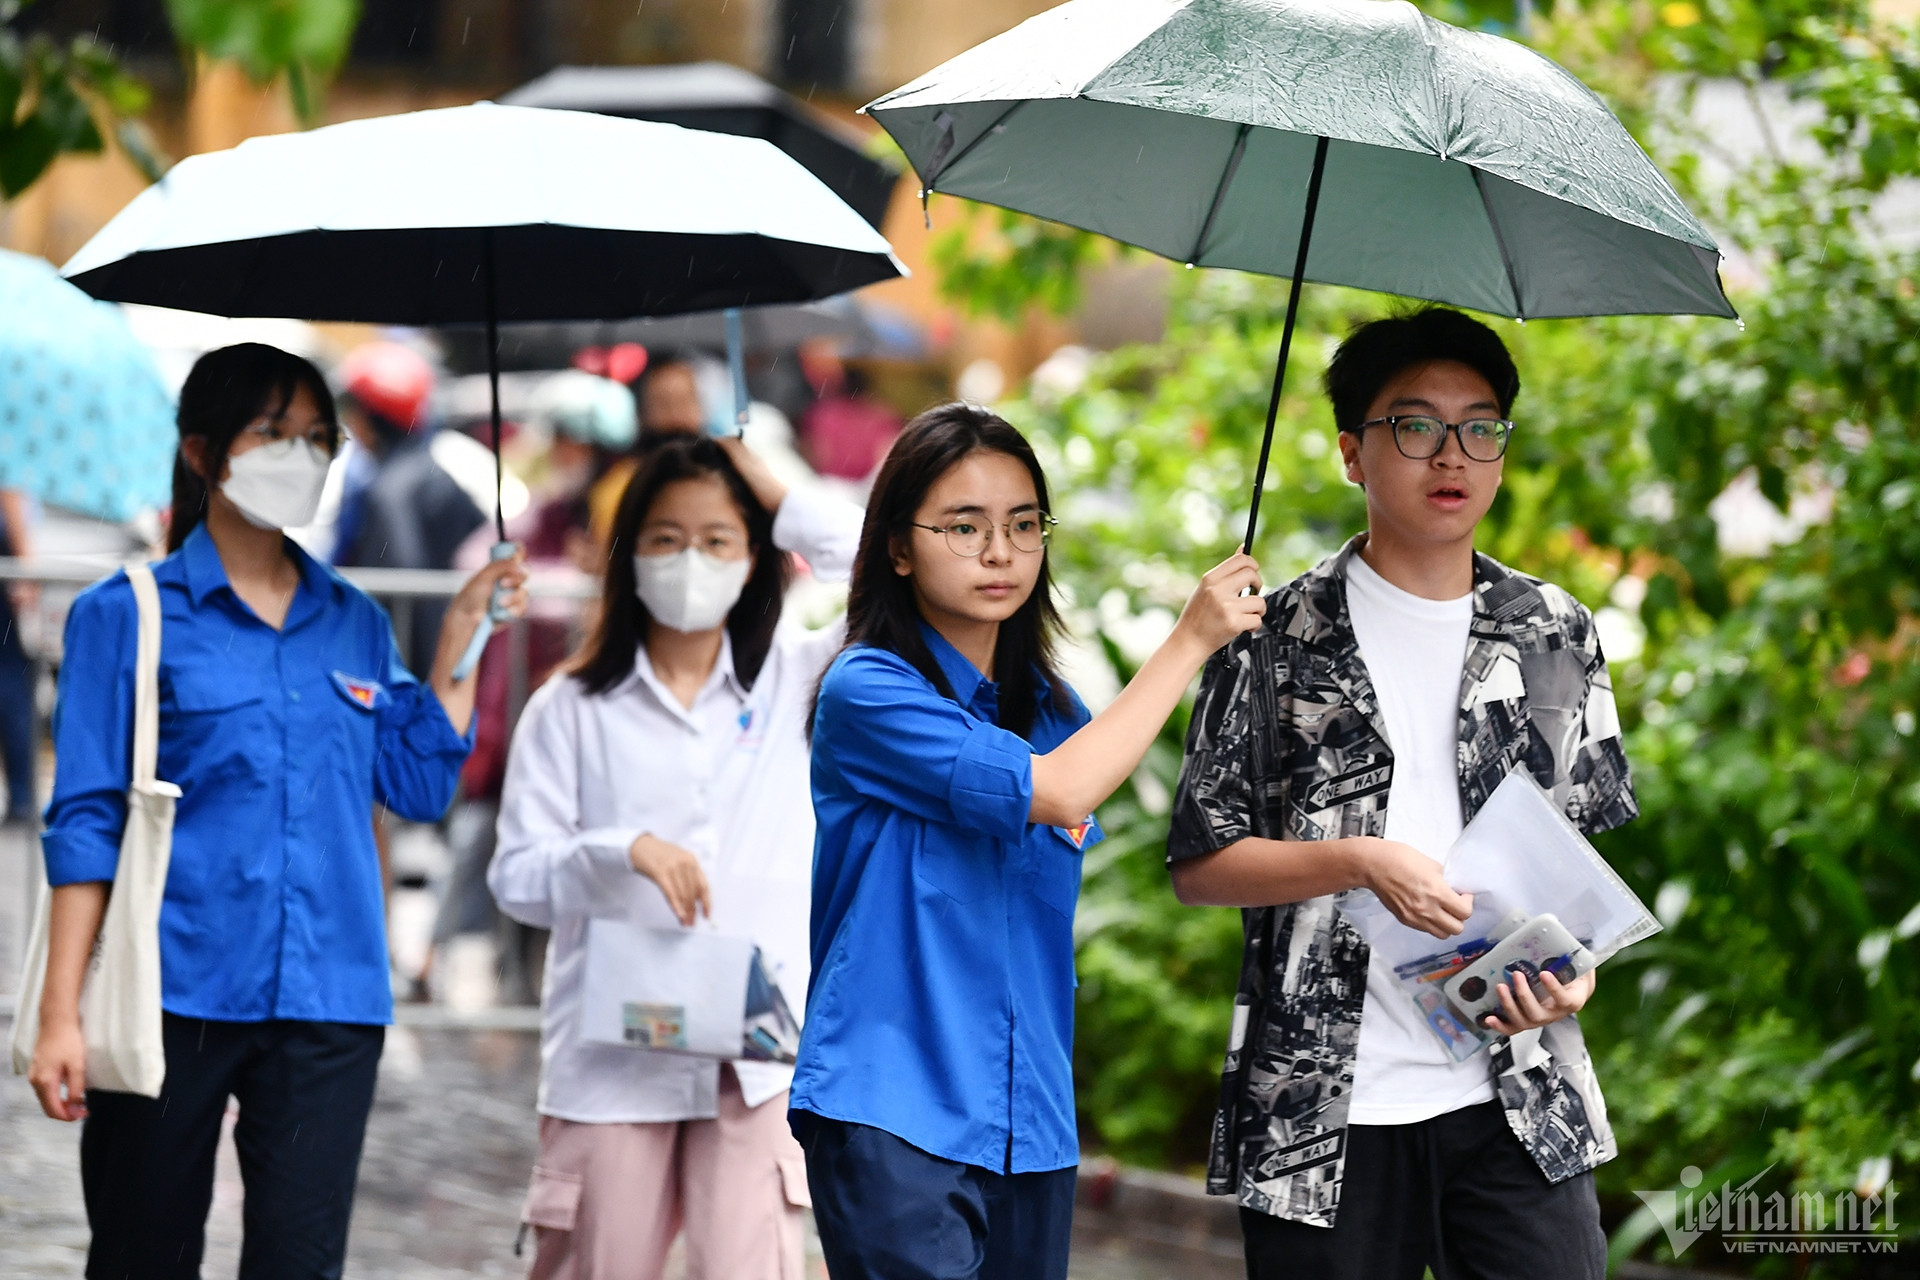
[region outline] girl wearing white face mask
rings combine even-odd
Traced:
[[[784,488],[740,441],[665,441],[644,456],[614,520],[599,626],[567,673],[553,678],[529,700],[511,746],[490,887],[509,916],[552,929],[543,1017],[541,1148],[523,1218],[536,1231],[535,1278],[646,1280],[660,1276],[671,1240],[684,1228],[692,1280],[779,1280],[801,1274],[802,1209],[808,1202],[803,1158],[786,1125],[788,1067],[753,1062],[730,1063],[593,1042],[582,1035],[590,918],[616,918],[639,928],[710,928],[756,941],[793,1011],[802,1009],[809,972],[807,925],[813,830],[806,720],[812,688],[844,637],[840,624],[814,633],[779,622],[792,551],[825,580],[844,579],[857,549],[862,513],[851,505]]]
[[[412,820],[435,821],[446,808],[470,745],[474,682],[450,676],[499,583],[510,588],[510,608],[524,609],[520,562],[502,561],[477,574],[453,600],[425,683],[402,665],[385,612],[282,534],[311,520],[340,434],[326,384],[311,363],[270,347],[245,343],[203,355],[181,388],[169,556],[151,568],[161,615],[157,776],[180,787],[159,927],[166,1078],[159,1098],[89,1089],[79,991],[115,873],[126,815],[135,700],[137,611],[135,585],[121,572],[80,594],[68,616],[55,735],[57,766],[43,846],[53,892],[49,956],[30,1080],[48,1116],[87,1120],[79,1145],[92,1240],[89,1274],[139,1277],[198,1275],[218,1139],[230,1097],[240,1103],[236,1135],[247,1205],[242,1278],[338,1275],[383,1032],[392,1012],[381,873],[371,828],[375,801]]]

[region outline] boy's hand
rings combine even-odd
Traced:
[[[1443,939],[1459,935],[1472,912],[1472,895],[1458,893],[1445,880],[1439,863],[1408,844],[1376,838],[1363,838],[1367,864],[1360,884],[1373,892],[1402,924]]]
[[[1502,1008],[1502,1015],[1486,1015],[1482,1023],[1488,1029],[1507,1036],[1547,1025],[1579,1011],[1590,998],[1596,984],[1596,971],[1591,970],[1570,983],[1563,984],[1550,972],[1542,972],[1537,987],[1527,982],[1523,973],[1514,972],[1510,983],[1497,984],[1496,989]]]

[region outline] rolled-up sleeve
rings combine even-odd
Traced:
[[[559,916],[590,914],[594,904],[617,899],[620,883],[635,877],[628,852],[640,829],[583,828],[579,802],[579,734],[570,699],[570,677],[556,676],[535,693],[522,713],[509,754],[498,822],[496,849],[486,882],[504,914],[535,927],[552,927]]]
[[[792,552],[806,560],[815,577],[824,582],[844,582],[849,578],[858,550],[864,516],[861,507],[831,495],[804,489],[791,489],[775,515],[772,533],[774,544],[782,550]]]
[[[130,780],[137,626],[137,613],[131,589],[122,573],[81,593],[68,613],[53,728],[56,768],[42,845],[50,885],[113,880],[126,816],[126,793]]]
[[[461,770],[472,748],[474,723],[464,735],[454,729],[438,697],[409,671],[398,651],[384,613],[378,615],[385,651],[382,680],[389,698],[378,707],[377,742],[374,777],[376,799],[402,818],[418,822],[438,822],[452,803]]]
[[[1578,713],[1577,744],[1567,764],[1568,782],[1567,817],[1589,836],[1622,826],[1639,815],[1607,663],[1591,613],[1568,597],[1574,623],[1569,628],[1570,649],[1579,654],[1586,682]]]
[[[1032,746],[1016,734],[968,715],[897,655],[874,649],[857,649],[838,660],[821,685],[814,748],[853,790],[929,820],[1013,841],[1021,840],[1030,821],[1032,798]]]

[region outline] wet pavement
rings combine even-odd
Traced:
[[[526,1021],[526,1011],[407,1006],[400,1026],[390,1029],[362,1163],[346,1275],[401,1280],[523,1275],[527,1259],[513,1256],[520,1203],[536,1146],[537,1035],[486,1025]],[[78,1176],[78,1129],[42,1117],[25,1081],[0,1072],[0,1277],[82,1276],[88,1238]],[[1158,1226],[1122,1192],[1106,1211],[1087,1208],[1076,1222],[1071,1280],[1208,1280],[1243,1275],[1237,1250],[1219,1236],[1176,1218]],[[0,831],[0,1004],[0,1037],[11,1032],[10,1001],[24,939],[25,839]],[[233,1277],[239,1259],[241,1187],[230,1138],[221,1144],[204,1270],[208,1277]],[[808,1280],[825,1280],[817,1242],[809,1240]],[[1159,1200],[1189,1195],[1177,1180],[1166,1179]],[[667,1276],[677,1280],[685,1274],[676,1252]]]
[[[361,1169],[347,1269],[348,1276],[413,1280],[522,1275],[527,1261],[513,1256],[518,1210],[535,1148],[533,1106],[538,1060],[536,1036],[516,1031],[400,1028],[391,1030]],[[44,1119],[22,1080],[0,1079],[0,1274],[9,1277],[79,1277],[83,1272],[87,1234],[78,1178],[77,1128]],[[1201,1280],[1242,1274],[1237,1255],[1189,1246],[1172,1231],[1147,1240],[1117,1235],[1090,1215],[1076,1226],[1072,1280]],[[239,1251],[241,1188],[230,1140],[222,1143],[204,1269],[209,1278],[234,1275]],[[825,1280],[816,1242],[809,1241],[808,1279]],[[669,1263],[669,1280],[684,1275],[677,1256]]]

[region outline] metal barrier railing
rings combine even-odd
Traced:
[[[339,570],[344,578],[388,606],[401,652],[412,652],[413,601],[424,599],[450,599],[471,576],[470,571],[373,568],[347,568]],[[125,564],[139,562],[134,558],[107,556],[42,556],[30,558],[0,557],[0,582],[35,582],[44,586],[81,588],[101,580]],[[536,600],[585,601],[598,597],[599,583],[578,571],[535,567],[529,574],[528,591]],[[43,645],[53,640],[58,632],[43,627]]]

